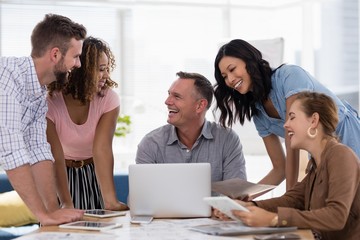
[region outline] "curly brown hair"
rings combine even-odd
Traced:
[[[108,45],[106,42],[100,39],[92,37],[89,37],[84,40],[82,51],[80,58],[81,63],[81,67],[73,70],[69,75],[66,83],[62,84],[56,81],[48,85],[48,90],[50,97],[54,91],[60,91],[66,95],[71,94],[73,98],[79,100],[84,104],[92,100],[94,95],[98,94],[102,96],[105,89],[110,87],[110,88],[119,86],[109,77],[106,81],[100,92],[97,92],[97,88],[99,65],[99,60],[102,53],[105,53],[109,60],[108,72],[112,72],[116,66],[115,62],[115,58]]]

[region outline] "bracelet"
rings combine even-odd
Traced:
[[[271,221],[270,226],[273,227],[277,227],[278,225],[278,215],[276,215]]]

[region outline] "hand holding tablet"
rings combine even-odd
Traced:
[[[249,212],[249,210],[245,207],[241,205],[235,201],[230,198],[226,196],[217,196],[215,197],[205,197],[204,200],[205,201],[214,208],[219,210],[220,211],[225,214],[232,219],[237,221],[241,221],[239,219],[232,214],[232,210],[238,210],[245,211]]]

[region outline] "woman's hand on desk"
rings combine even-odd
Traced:
[[[129,210],[129,207],[125,204],[119,201],[117,201],[113,203],[105,203],[105,209],[109,210],[118,211],[122,211]]]
[[[75,209],[66,209],[62,208],[64,209],[59,209],[53,212],[49,213],[39,216],[39,221],[41,225],[42,226],[46,226],[59,225],[65,223],[81,220],[83,218],[84,212],[83,210]]]

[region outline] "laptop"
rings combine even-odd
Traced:
[[[128,202],[131,216],[151,216],[154,218],[184,218],[211,217],[211,206],[205,202],[202,198],[211,196],[211,168],[209,163],[167,163],[165,164],[135,164],[129,165],[129,197]]]

